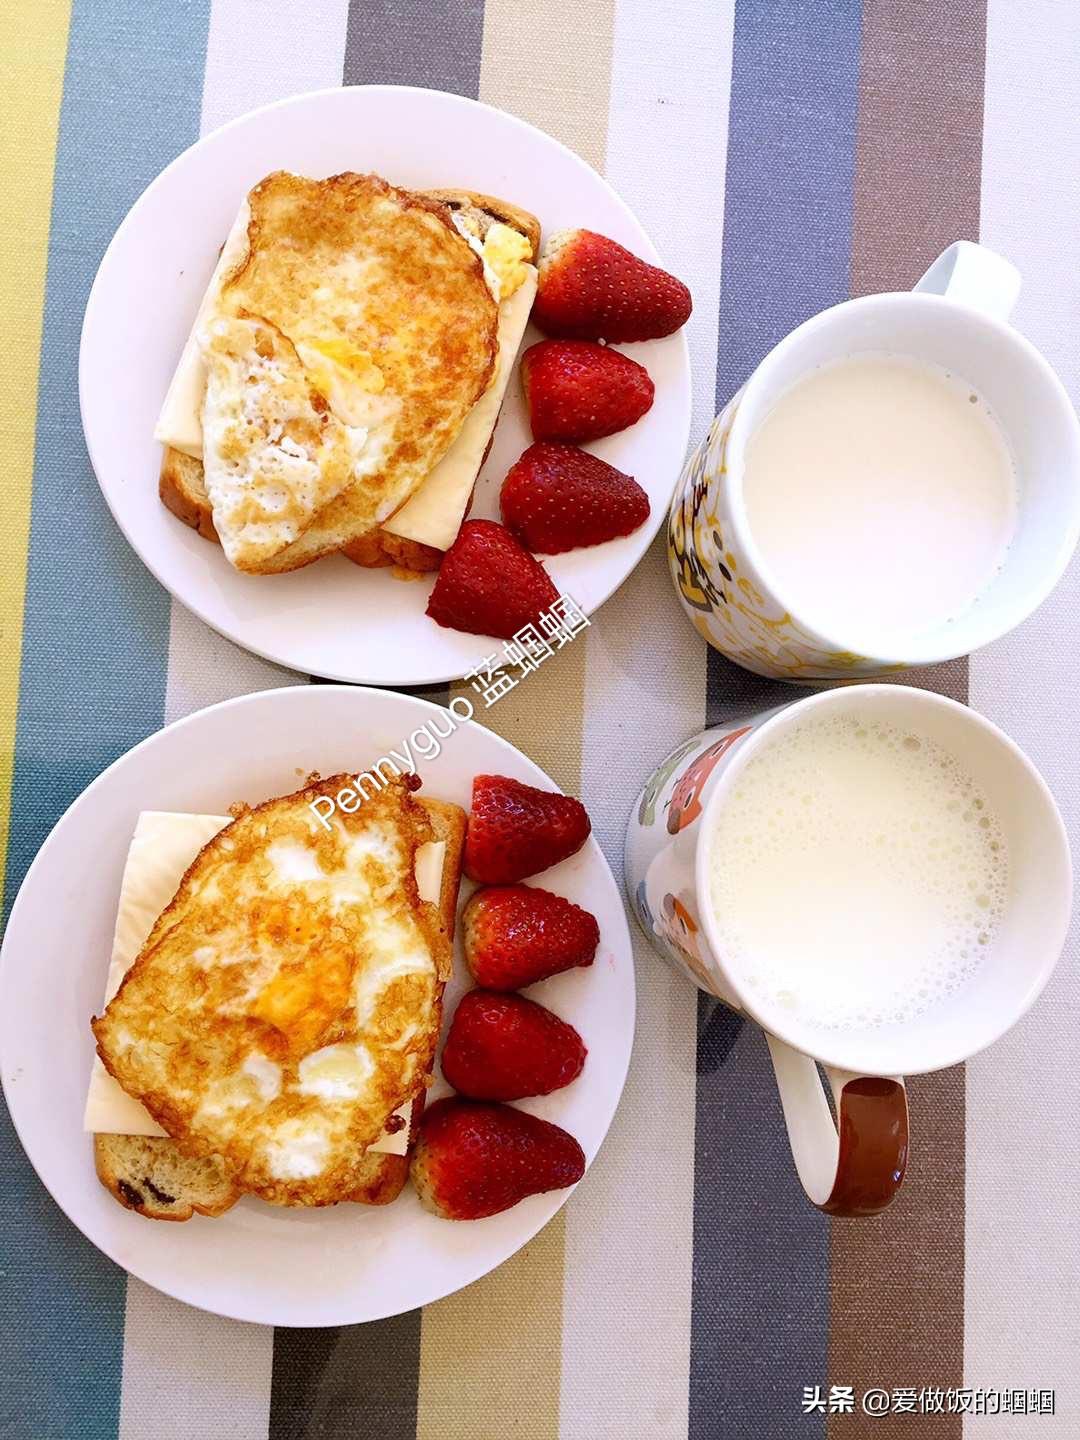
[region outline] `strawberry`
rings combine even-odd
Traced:
[[[642,341],[671,334],[686,322],[692,310],[692,299],[687,286],[670,274],[641,260],[611,239],[584,229],[560,231],[551,237],[539,267],[539,288],[531,319],[548,335],[619,342]]]
[[[650,512],[648,496],[635,480],[597,457],[569,445],[539,441],[528,448],[508,472],[501,490],[501,511],[504,523],[530,550],[551,554],[596,544],[630,533],[646,521]]]
[[[545,791],[503,776],[481,775],[474,777],[471,808],[466,833],[464,868],[470,878],[482,883],[509,884],[546,869],[580,850],[592,829],[586,811],[578,800],[561,794]]]
[[[478,1219],[506,1210],[528,1196],[574,1185],[584,1173],[585,1159],[578,1141],[559,1127],[527,1113],[502,1104],[445,1098],[430,1106],[424,1114],[409,1173],[423,1205],[443,1218],[458,1220]]]
[[[442,1054],[442,1071],[449,1084],[460,1093],[475,1099],[507,1101],[551,1093],[571,1083],[581,1072],[588,1052],[576,1030],[543,1006],[518,995],[475,989],[466,994],[457,1007]]]
[[[514,885],[483,887],[472,896],[461,915],[465,960],[477,984],[493,990],[517,990],[572,968],[591,966],[599,941],[599,928],[593,915],[562,897],[537,887]]]
[[[521,379],[534,439],[573,442],[583,442],[611,435],[635,423],[653,405],[654,385],[644,367],[615,350],[588,341],[570,340],[547,340],[531,346],[521,358]]]
[[[529,622],[536,623],[558,598],[558,592],[543,566],[526,551],[504,526],[489,520],[464,521],[456,540],[445,554],[425,612],[441,626],[508,639]]]

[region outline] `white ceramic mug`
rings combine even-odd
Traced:
[[[626,843],[626,883],[633,910],[650,941],[684,975],[761,1025],[767,1035],[795,1161],[809,1199],[832,1214],[873,1214],[890,1202],[903,1176],[909,1143],[904,1075],[935,1070],[963,1061],[1001,1036],[1029,1008],[1045,985],[1063,947],[1071,912],[1071,862],[1065,830],[1053,798],[1032,763],[1002,731],[968,708],[937,694],[907,686],[878,684],[830,689],[698,735],[674,751],[649,778],[631,815]],[[907,1021],[862,1028],[822,1030],[749,986],[718,943],[716,923],[707,899],[713,822],[734,782],[751,757],[807,716],[812,708],[875,717],[933,739],[958,757],[1001,821],[1009,853],[1008,897],[994,944],[978,971],[955,993]],[[822,1064],[832,1087],[838,1121],[834,1120],[816,1068]]]
[[[872,295],[839,304],[810,319],[787,336],[767,356],[713,424],[704,442],[689,460],[675,492],[669,517],[668,550],[671,571],[683,609],[706,640],[740,665],[769,677],[794,680],[879,676],[968,653],[1013,629],[1039,605],[1062,575],[1080,535],[1080,426],[1064,388],[1041,354],[1006,321],[1021,286],[1019,274],[1007,261],[981,246],[958,241],[933,264],[912,292]],[[744,455],[749,437],[780,395],[807,373],[823,364],[862,353],[883,351],[906,355],[942,368],[968,381],[989,403],[1011,448],[1020,485],[1016,533],[1001,571],[970,611],[899,648],[885,640],[870,654],[850,636],[821,634],[786,601],[782,578],[774,574],[749,530],[742,491]]]

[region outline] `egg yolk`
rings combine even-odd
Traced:
[[[496,222],[489,227],[483,243],[483,258],[498,279],[500,299],[504,300],[514,293],[524,281],[531,254],[531,247],[526,237],[507,225]]]

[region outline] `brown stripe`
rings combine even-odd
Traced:
[[[910,288],[933,259],[954,239],[978,239],[983,115],[986,0],[864,0],[851,266],[851,294]]]
[[[851,293],[909,288],[938,253],[956,238],[978,238],[985,47],[985,0],[865,0],[864,9],[853,223]],[[963,1066],[913,1079],[909,1085],[912,1143],[907,1178],[897,1202],[880,1218],[832,1222],[829,1383],[854,1386],[856,1397],[870,1387],[953,1387],[963,1385],[964,1291],[965,1080]],[[828,1440],[890,1440],[917,1432],[927,1440],[963,1440],[961,1415],[902,1415],[871,1418],[860,1415],[829,1417]],[[967,701],[967,659],[904,676],[904,680]]]

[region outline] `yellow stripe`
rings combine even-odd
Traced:
[[[38,375],[55,155],[71,0],[35,0],[34,4],[0,6],[0,173],[9,203],[0,208],[0,366],[0,452],[4,457],[5,476],[0,491],[0,711],[0,855],[6,854],[18,698],[21,637],[34,458]]]
[[[497,1270],[467,1290],[423,1311],[416,1440],[559,1440],[565,1237],[562,1211],[530,1244]],[[516,114],[558,138],[599,169],[604,163],[610,83],[614,0],[596,0],[583,26],[581,4],[558,0],[543,6],[523,7],[515,0],[486,0],[480,99]],[[477,718],[531,756],[567,793],[580,794],[586,666],[591,632],[585,631],[487,710],[469,686],[454,688],[477,702]]]

